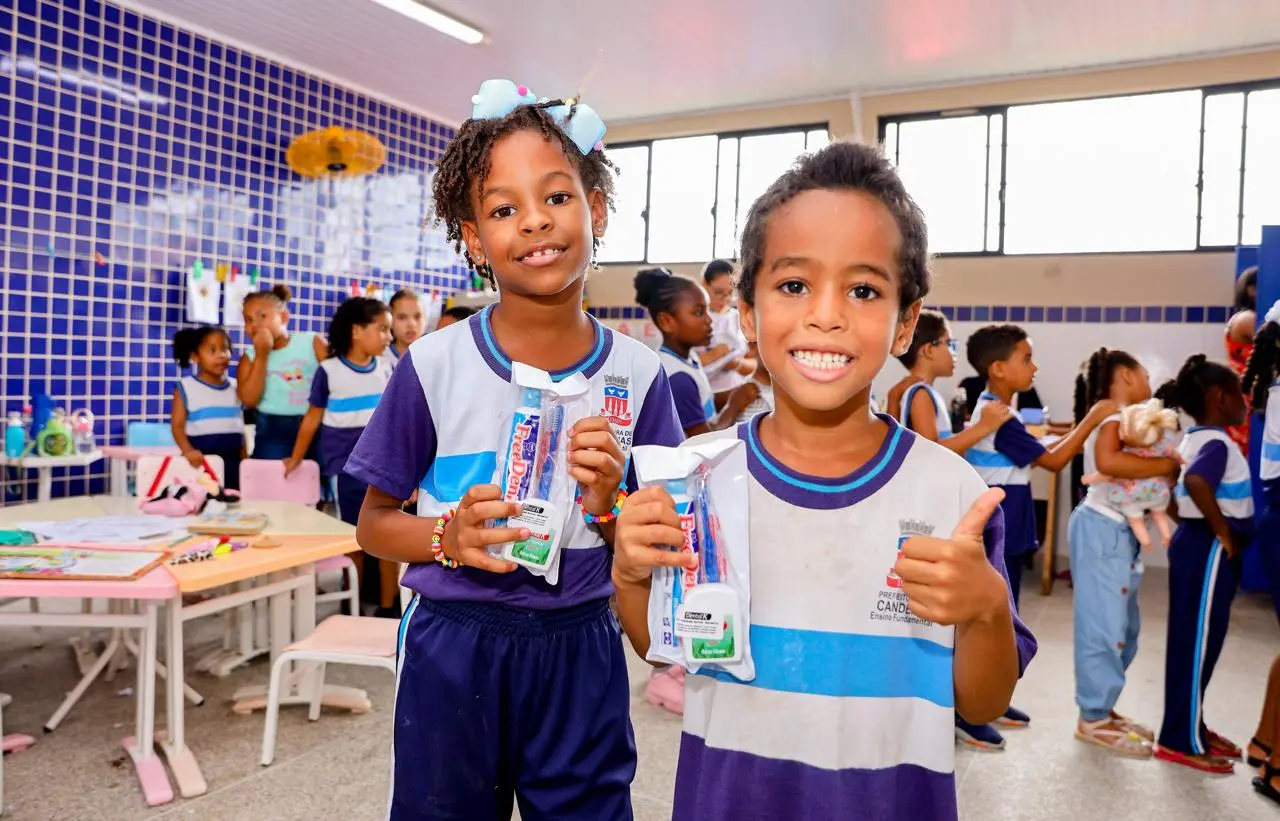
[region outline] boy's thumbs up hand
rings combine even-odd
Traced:
[[[894,569],[901,580],[911,611],[920,618],[942,625],[960,625],[991,619],[1009,607],[1009,592],[1003,577],[987,558],[983,535],[987,523],[1005,496],[1002,490],[990,489],[977,499],[957,524],[949,539],[916,536],[906,540]]]

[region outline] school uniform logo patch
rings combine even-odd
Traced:
[[[885,586],[879,592],[869,617],[872,621],[887,621],[924,626],[932,624],[914,615],[910,610],[906,593],[902,589],[902,579],[893,571],[905,543],[913,536],[927,536],[933,534],[934,525],[918,520],[899,520],[900,532],[896,541],[896,550],[886,574]]]
[[[601,413],[612,424],[619,427],[630,427],[633,421],[630,406],[629,377],[609,375],[604,375],[603,407]]]

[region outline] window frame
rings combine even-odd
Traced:
[[[878,116],[876,132],[877,144],[884,146],[888,126],[906,123],[978,116],[1002,115],[999,180],[998,249],[993,251],[941,252],[932,255],[943,258],[981,258],[1153,254],[1219,253],[1232,251],[1240,245],[1244,230],[1244,210],[1246,186],[1249,94],[1256,91],[1280,90],[1280,76],[1271,78],[1232,83],[1165,88],[1141,92],[1123,92],[929,111]],[[1195,246],[1191,249],[1010,253],[1005,251],[1006,198],[1009,110],[1027,106],[1146,96],[1190,91],[1200,91],[1199,143],[1196,188]],[[1206,100],[1214,95],[1244,93],[1241,121],[1240,183],[1236,216],[1236,245],[1202,244],[1205,155]],[[983,226],[989,230],[991,217],[989,199]],[[986,190],[989,196],[992,180],[988,173]],[[897,165],[897,150],[891,159]]]
[[[813,123],[801,123],[763,128],[684,134],[607,144],[606,151],[644,146],[648,149],[645,192],[645,204],[641,214],[644,224],[644,259],[601,261],[600,265],[660,265],[649,261],[649,253],[651,234],[650,210],[652,206],[653,177],[653,144],[667,140],[713,136],[717,138],[716,169],[714,180],[714,200],[711,212],[712,220],[711,249],[714,259],[715,245],[720,216],[719,188],[722,170],[720,159],[720,142],[727,139],[739,140],[734,170],[736,176],[733,202],[722,204],[733,209],[728,218],[735,219],[738,211],[741,179],[741,140],[745,138],[791,133],[798,133],[808,139],[808,132],[824,130],[830,139],[830,121]],[[662,262],[662,266],[705,263],[709,259],[700,259]]]

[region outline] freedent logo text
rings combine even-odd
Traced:
[[[507,485],[505,491],[505,501],[519,501],[528,490],[534,455],[533,451],[536,446],[536,424],[534,419],[526,419],[517,423],[513,429],[508,457],[507,476]]]

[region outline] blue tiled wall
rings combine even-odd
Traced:
[[[349,292],[351,280],[448,292],[463,287],[464,271],[437,231],[425,231],[431,166],[454,132],[448,127],[307,73],[169,24],[93,0],[3,0],[0,4],[0,305],[3,309],[3,358],[0,362],[3,410],[17,410],[37,388],[71,411],[86,406],[96,415],[99,442],[121,444],[127,420],[164,420],[176,367],[170,359],[170,338],[185,321],[184,272],[200,259],[211,273],[220,264],[260,268],[264,284],[285,282],[295,290],[294,328],[322,332],[334,308]],[[304,181],[285,167],[285,150],[295,135],[334,124],[370,131],[387,145],[388,161],[377,177],[340,183]],[[55,480],[54,495],[103,491],[106,467],[72,471]],[[9,502],[32,495],[31,477],[7,471],[0,486]],[[242,340],[238,329],[232,333],[238,351]]]

